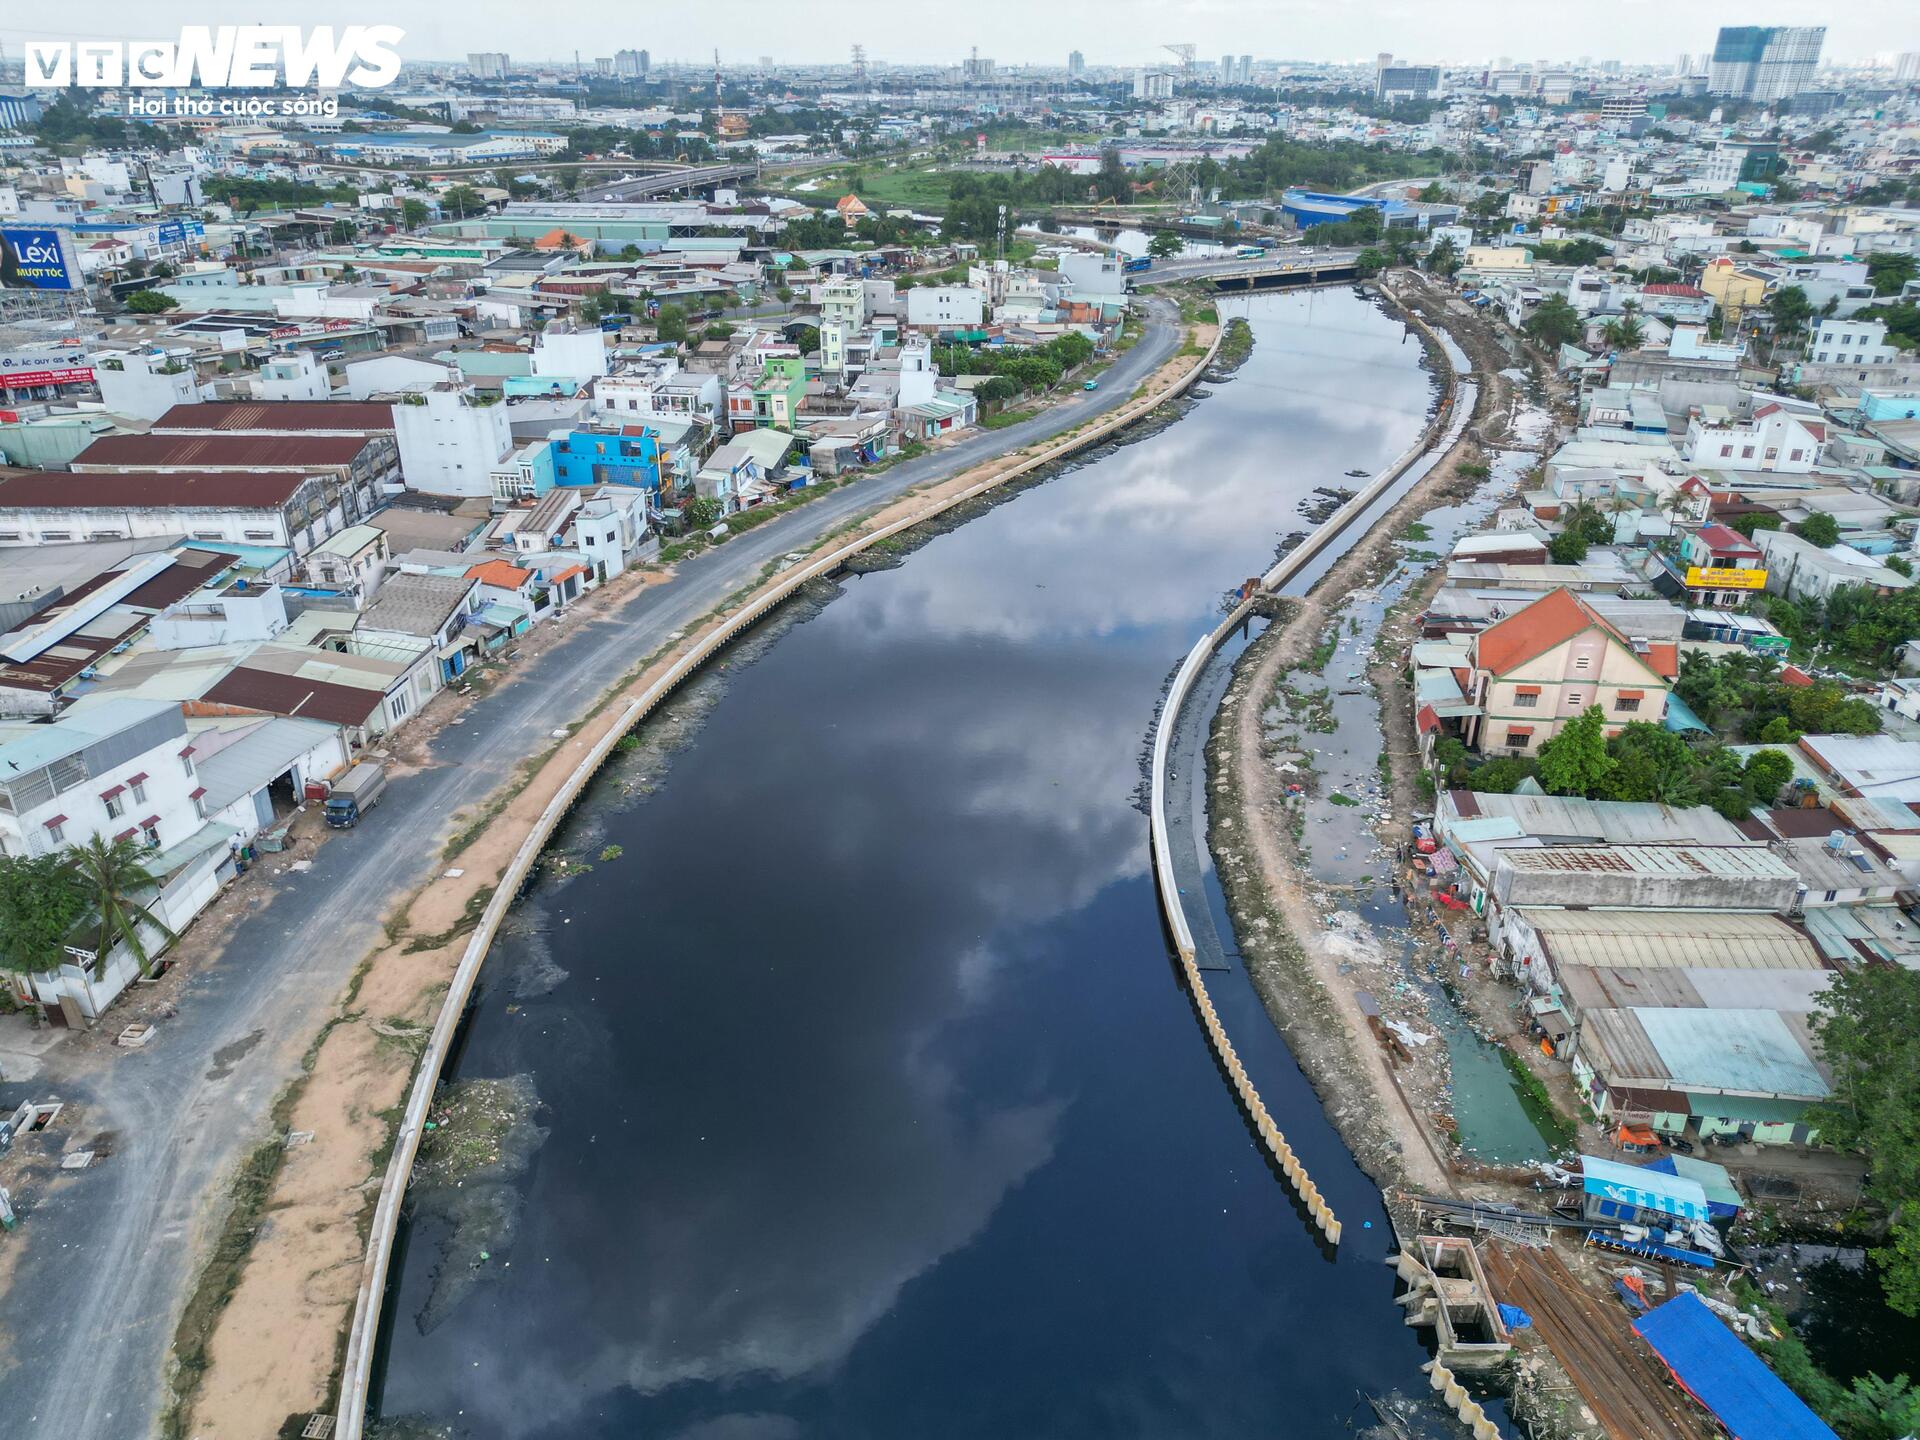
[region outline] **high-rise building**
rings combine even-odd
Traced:
[[[1234,57],[1229,54],[1223,56],[1220,61],[1218,74],[1220,85],[1232,85],[1235,80],[1235,72]]]
[[[509,56],[502,52],[475,52],[468,55],[467,67],[470,74],[477,79],[504,79],[510,68]]]
[[[1239,57],[1239,65],[1238,82],[1242,85],[1252,85],[1253,59],[1251,55],[1244,54]]]
[[[632,49],[621,49],[613,56],[614,72],[619,79],[638,79],[644,77],[647,67],[645,52]]]
[[[1826,27],[1747,27],[1722,27],[1712,57],[1708,86],[1709,93],[1762,102],[1787,98],[1813,86]]]
[[[1673,72],[1676,76],[1687,76],[1693,74],[1693,58],[1691,54],[1681,53],[1676,61]]]
[[[1070,52],[1067,63],[1068,76],[1077,77],[1083,74],[1085,66],[1082,52],[1075,50]]]
[[[1144,68],[1137,71],[1134,78],[1133,93],[1134,98],[1147,99],[1170,99],[1173,93],[1174,76],[1171,71]]]
[[[1894,76],[1896,83],[1908,83],[1920,81],[1920,52],[1903,52],[1897,58]]]
[[[1378,69],[1376,79],[1376,101],[1412,100],[1426,100],[1436,98],[1441,90],[1441,72],[1438,66],[1391,65]]]

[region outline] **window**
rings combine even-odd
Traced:
[[[40,535],[43,543],[69,542],[72,538],[72,531],[43,530]]]
[[[1537,708],[1540,694],[1536,691],[1522,691],[1515,694],[1514,701],[1516,708]]]
[[[1583,671],[1590,669],[1591,665],[1591,656],[1582,655],[1575,658],[1574,665],[1576,670]]]
[[[196,816],[202,819],[206,818],[206,808],[203,800],[207,790],[203,787],[193,790],[189,797],[193,805]]]
[[[1723,445],[1720,450],[1720,454],[1721,458],[1730,458],[1732,455],[1732,446],[1730,445]]]
[[[143,845],[151,849],[158,849],[161,844],[157,820],[142,824],[141,828]]]
[[[47,822],[45,826],[50,841],[56,846],[64,842],[64,818]]]
[[[1528,747],[1533,732],[1531,727],[1510,727],[1506,733],[1506,745],[1511,748],[1524,749]]]
[[[1630,698],[1622,697],[1616,701],[1616,709],[1621,713],[1638,712],[1641,702],[1638,697]]]
[[[1837,900],[1837,890],[1829,890],[1823,893],[1826,902],[1831,903]]]
[[[1741,454],[1741,459],[1749,459],[1753,458],[1755,451],[1755,447],[1750,445],[1742,447]]]
[[[192,749],[190,747],[180,752],[179,756],[185,775],[189,778],[193,778],[196,772],[192,756]]]
[[[129,786],[132,798],[135,803],[144,803],[146,799],[145,775],[130,779]]]
[[[1797,448],[1790,451],[1789,459],[1793,462],[1799,462],[1803,457],[1804,450]]]
[[[1571,691],[1566,693],[1566,702],[1571,706],[1577,707],[1582,703],[1583,697],[1583,692],[1577,691]]]

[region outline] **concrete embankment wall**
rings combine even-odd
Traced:
[[[1211,1043],[1270,1154],[1296,1188],[1326,1242],[1338,1245],[1342,1227],[1274,1123],[1233,1049],[1208,994],[1173,867],[1167,825],[1167,784],[1172,736],[1177,719],[1197,679],[1218,650],[1250,615],[1255,599],[1249,598],[1195,645],[1174,678],[1156,727],[1151,763],[1150,824],[1156,886],[1177,954]],[[1443,373],[1444,391],[1440,407],[1415,443],[1262,578],[1263,592],[1275,592],[1311,561],[1388,491],[1448,430],[1459,388],[1450,364]],[[1438,352],[1440,348],[1429,327],[1410,310],[1402,312]]]
[[[1190,388],[1218,354],[1218,338],[1166,391],[1135,399],[1077,433],[1052,441],[1028,457],[954,494],[930,501],[910,514],[785,571],[743,607],[688,643],[659,681],[622,705],[617,720],[580,760],[545,809],[504,872],[459,962],[414,1079],[376,1205],[345,1355],[337,1434],[338,1440],[362,1440],[379,1319],[404,1195],[442,1067],[493,938],[553,834],[622,738],[714,654],[812,580],[832,574],[853,557],[877,543],[1112,436]]]

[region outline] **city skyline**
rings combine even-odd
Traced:
[[[1251,53],[1255,60],[1364,65],[1386,48],[1405,61],[1463,66],[1489,64],[1503,54],[1521,60],[1611,59],[1634,65],[1668,65],[1676,53],[1709,51],[1722,25],[1826,25],[1825,62],[1842,65],[1885,63],[1920,44],[1909,5],[1871,0],[1831,16],[1797,0],[1715,5],[1690,13],[1678,27],[1648,0],[1577,10],[1517,14],[1484,0],[1467,0],[1441,11],[1399,2],[1330,5],[1299,0],[1193,0],[1173,7],[1141,0],[1036,7],[984,0],[971,8],[972,29],[875,44],[864,8],[834,0],[793,11],[751,0],[715,0],[692,14],[654,20],[643,10],[611,5],[576,6],[559,15],[487,0],[463,8],[458,17],[422,3],[298,5],[286,0],[197,0],[191,7],[95,0],[71,26],[0,23],[0,46],[16,59],[27,40],[66,38],[155,38],[183,24],[400,24],[408,33],[401,53],[412,64],[457,62],[476,49],[503,51],[522,63],[568,63],[576,48],[585,63],[625,48],[648,48],[656,66],[710,65],[717,45],[723,65],[751,65],[770,54],[777,65],[814,66],[847,63],[847,48],[830,46],[827,35],[865,44],[872,65],[958,64],[974,45],[1001,64],[1065,69],[1069,52],[1081,51],[1090,70],[1166,64],[1165,43],[1192,43],[1202,56]],[[1105,45],[1089,42],[1087,21],[1096,14]],[[1620,24],[1644,15],[1642,31]]]

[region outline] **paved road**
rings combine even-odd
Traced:
[[[264,1117],[359,960],[377,942],[380,913],[430,875],[448,814],[481,801],[558,727],[583,713],[626,669],[759,575],[764,565],[916,484],[938,480],[1116,407],[1173,351],[1179,334],[1169,303],[1154,298],[1144,336],[1107,373],[1098,392],[1076,392],[1041,414],[847,486],[683,563],[672,582],[642,591],[616,614],[565,622],[573,632],[530,664],[521,679],[475,701],[463,725],[445,727],[431,747],[435,766],[396,782],[361,827],[318,848],[310,873],[281,877],[270,900],[239,923],[220,960],[190,976],[180,1013],[148,1048],[81,1065],[56,1046],[32,1087],[0,1085],[0,1106],[52,1092],[89,1106],[83,1133],[115,1131],[114,1155],[46,1191],[12,1238],[27,1245],[0,1311],[6,1369],[0,1376],[0,1410],[6,1435],[78,1440],[134,1440],[153,1431],[177,1311],[193,1278],[198,1225],[215,1212],[234,1162],[263,1136]]]

